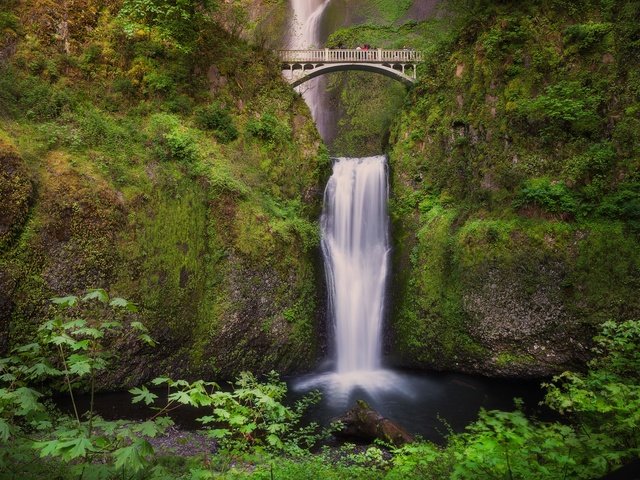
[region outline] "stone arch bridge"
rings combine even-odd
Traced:
[[[313,78],[331,72],[351,70],[359,70],[382,74],[410,86],[416,82],[416,67],[423,59],[421,52],[406,49],[398,50],[376,49],[363,50],[359,49],[327,49],[293,50],[281,50],[277,51],[285,78],[293,87],[300,85]]]

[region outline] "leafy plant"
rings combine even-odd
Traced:
[[[573,46],[578,51],[583,51],[593,48],[604,40],[607,35],[613,30],[613,25],[610,23],[603,23],[589,22],[582,24],[577,24],[567,27],[564,33],[566,43]]]
[[[234,140],[238,137],[238,132],[231,116],[228,111],[224,109],[217,103],[213,103],[200,108],[195,113],[195,120],[198,127],[207,130],[213,130],[216,139],[223,143],[228,143]]]
[[[309,407],[320,400],[320,392],[313,392],[299,400],[291,407],[284,405],[287,387],[274,371],[268,374],[265,382],[260,382],[251,372],[242,372],[235,381],[233,390],[228,391],[219,389],[218,384],[200,380],[192,383],[182,380],[173,380],[167,377],[158,377],[151,382],[154,386],[167,385],[167,403],[158,409],[158,415],[170,412],[184,405],[196,407],[211,407],[211,413],[198,419],[206,429],[208,435],[221,441],[224,447],[233,451],[247,451],[260,448],[276,451],[300,452],[311,447],[322,437],[328,434],[327,430],[320,429],[316,422],[301,426],[302,415]],[[134,396],[133,402],[144,402],[148,405],[155,405],[157,397],[146,386],[129,390]]]
[[[271,146],[282,143],[290,138],[292,132],[288,126],[282,122],[278,120],[276,116],[270,113],[265,113],[258,119],[251,119],[247,124],[247,131],[250,135],[265,141]]]
[[[600,125],[600,118],[597,110],[603,98],[593,89],[583,86],[577,81],[561,81],[546,88],[544,93],[533,99],[523,99],[519,101],[516,110],[517,114],[526,119],[529,124],[549,136],[562,134],[563,129],[567,129],[576,134],[588,134],[596,131]]]
[[[549,405],[562,413],[570,413],[590,437],[608,439],[612,451],[607,459],[611,462],[618,462],[631,451],[636,451],[640,444],[640,321],[632,320],[619,323],[609,321],[604,323],[601,334],[595,337],[595,352],[599,355],[589,363],[590,371],[585,374],[567,372],[555,377],[548,387],[546,401]]]
[[[72,469],[82,477],[86,471],[94,469],[94,462],[112,459],[116,469],[136,472],[147,465],[153,449],[145,437],[155,436],[173,423],[167,418],[159,418],[152,422],[134,423],[126,421],[106,421],[94,413],[94,398],[97,376],[107,368],[108,350],[105,342],[111,334],[125,327],[119,316],[123,312],[135,313],[138,307],[121,297],[110,298],[104,289],[95,289],[82,296],[57,297],[51,300],[61,310],[53,319],[44,323],[39,330],[40,335],[37,342],[15,348],[10,356],[0,360],[0,441],[7,447],[6,457],[16,452],[7,442],[23,440],[25,433],[35,432],[35,438],[26,437],[27,443],[43,457],[52,457],[73,464]],[[73,410],[73,417],[55,415],[43,402],[45,395],[32,387],[35,382],[60,381],[62,389],[67,391]],[[155,345],[142,323],[132,320],[126,325],[146,344]],[[76,401],[77,391],[87,388],[90,393],[90,403],[88,412],[81,412]],[[93,310],[92,321],[85,320],[82,314]]]
[[[549,179],[545,177],[526,181],[513,204],[517,208],[522,208],[528,206],[535,206],[553,214],[566,214],[573,215],[576,213],[577,203],[564,183],[559,181],[553,182]]]

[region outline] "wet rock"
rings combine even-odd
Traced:
[[[414,438],[403,428],[392,421],[384,417],[374,410],[364,400],[358,400],[354,407],[336,420],[342,423],[343,429],[337,433],[338,436],[356,438],[364,440],[371,441],[378,439],[397,445],[401,445],[413,442]]]

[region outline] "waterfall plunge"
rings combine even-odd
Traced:
[[[380,367],[380,337],[382,326],[389,251],[387,201],[387,177],[385,156],[363,158],[339,158],[334,161],[333,172],[325,190],[324,209],[321,220],[322,230],[322,245],[329,295],[329,308],[333,317],[337,362],[337,372],[341,374],[356,371],[372,371]]]

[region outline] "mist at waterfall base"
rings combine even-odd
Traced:
[[[333,165],[333,173],[326,186],[321,224],[321,241],[328,294],[328,308],[333,339],[333,357],[324,370],[295,378],[289,381],[295,397],[316,389],[323,393],[323,400],[312,414],[313,419],[327,423],[354,405],[356,400],[362,399],[384,416],[397,422],[408,430],[438,442],[446,428],[441,419],[457,432],[475,418],[480,408],[510,410],[513,406],[513,396],[524,397],[528,405],[536,405],[541,398],[539,387],[535,383],[498,381],[457,374],[434,374],[405,372],[384,368],[381,359],[383,325],[390,253],[389,222],[387,211],[388,181],[386,158],[382,156],[361,158],[335,158]]]

